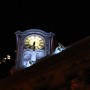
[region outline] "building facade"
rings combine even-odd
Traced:
[[[18,30],[16,33],[15,31],[17,44],[17,48],[16,52],[17,50],[16,59],[16,70],[19,70],[30,66],[34,64],[34,62],[35,64],[37,60],[42,58],[52,53],[53,41],[54,34],[51,32],[48,33],[42,30],[38,29],[28,29],[30,30],[26,30],[22,32]]]

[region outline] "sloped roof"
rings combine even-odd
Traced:
[[[46,57],[41,59],[36,63],[30,67],[24,69],[16,72],[16,73],[4,79],[0,80],[0,85],[2,85],[6,83],[9,83],[13,81],[13,82],[16,81],[17,81],[23,78],[24,77],[29,75],[30,78],[32,78],[38,75],[43,72],[45,71],[43,70],[47,70],[49,66],[49,70],[50,69],[56,65],[54,64],[60,63],[61,64],[65,62],[69,62],[67,58],[71,57],[72,54],[72,56],[75,55],[79,55],[79,53],[84,51],[87,50],[90,52],[90,36],[88,37],[87,37],[69,46],[67,46],[65,50],[60,53],[54,55],[50,55]]]

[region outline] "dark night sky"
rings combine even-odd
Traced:
[[[52,32],[56,35],[55,36],[54,38],[65,46],[69,45],[85,37],[90,35],[90,19],[89,14],[90,16],[90,11],[88,10],[89,6],[87,7],[85,6],[83,0],[82,3],[76,0],[71,2],[69,1],[51,2],[49,1],[38,1],[33,0],[32,2],[26,2],[21,1],[21,2],[7,1],[2,3],[1,10],[2,15],[0,20],[1,24],[1,28],[0,26],[1,31],[0,40],[1,40],[0,47],[1,51],[6,52],[14,52],[16,45],[16,40],[15,35],[14,33],[18,30],[24,31],[25,30],[33,28],[41,29],[46,31],[47,32]]]

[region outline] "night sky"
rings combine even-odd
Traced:
[[[4,52],[0,55],[2,55],[5,53],[15,54],[14,53],[15,48],[16,50],[16,39],[15,32],[18,30],[24,31],[29,29],[34,28],[43,30],[47,32],[53,32],[55,35],[54,39],[57,41],[58,41],[64,45],[65,46],[69,45],[81,39],[90,35],[90,16],[90,11],[88,10],[89,6],[87,7],[85,7],[84,2],[80,2],[76,0],[71,2],[69,1],[56,1],[58,2],[51,1],[53,2],[47,1],[37,1],[33,0],[32,2],[22,2],[24,1],[18,2],[10,1],[2,2],[1,7],[1,17],[0,21],[1,23],[0,32],[1,30],[0,41],[1,39],[0,48],[1,52]]]

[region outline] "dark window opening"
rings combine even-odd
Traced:
[[[86,73],[85,78],[85,84],[90,84],[90,69],[87,69],[85,75]]]

